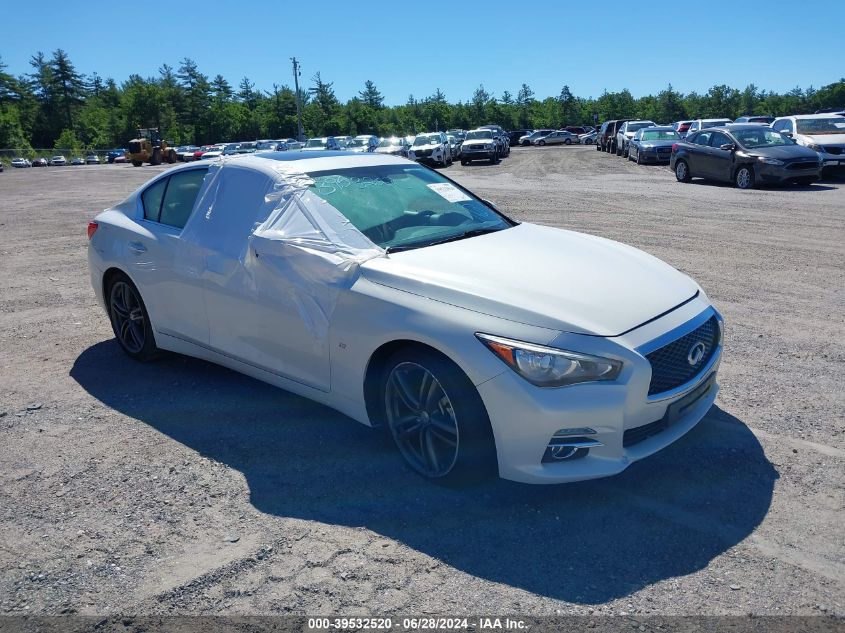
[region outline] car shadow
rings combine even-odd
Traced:
[[[785,191],[808,191],[835,190],[840,187],[827,185],[820,182],[816,182],[806,185],[799,185],[791,183],[784,184],[774,183],[759,183],[755,186],[754,190]],[[710,180],[698,177],[694,177],[686,184],[709,186],[730,189],[737,189],[733,183],[724,181]]]
[[[556,486],[530,486],[497,480],[473,488],[448,488],[428,483],[407,469],[385,434],[354,422],[335,411],[213,364],[173,354],[146,365],[128,359],[113,340],[96,344],[81,353],[69,373],[81,387],[104,404],[155,429],[194,450],[245,474],[254,508],[270,515],[300,518],[344,526],[363,526],[474,576],[546,596],[584,604],[604,603],[665,579],[693,573],[750,535],[768,513],[777,474],[756,438],[742,422],[715,406],[699,425],[678,442],[611,479]]]

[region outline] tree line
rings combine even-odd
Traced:
[[[134,73],[119,84],[114,79],[80,73],[61,48],[48,57],[40,51],[30,58],[31,73],[13,77],[0,57],[0,148],[56,148],[69,149],[122,147],[142,127],[159,127],[164,137],[176,144],[194,144],[297,136],[296,93],[286,84],[274,84],[271,90],[260,90],[245,76],[235,87],[219,74],[213,77],[202,73],[193,59],[184,58],[177,67],[162,64],[156,76],[144,78]],[[613,118],[642,118],[666,123],[682,119],[739,116],[743,114],[785,115],[845,106],[845,78],[817,89],[796,88],[784,94],[763,90],[751,83],[742,90],[717,84],[703,94],[677,92],[671,85],[657,94],[635,98],[627,89],[588,98],[575,96],[565,84],[558,95],[539,99],[525,82],[514,95],[508,90],[497,96],[479,84],[470,100],[451,103],[441,90],[420,99],[411,94],[403,105],[388,106],[374,82],[367,80],[358,95],[343,103],[336,96],[332,84],[316,72],[309,87],[300,89],[303,122],[306,136],[351,134],[402,135],[437,129],[468,128],[494,122],[507,129],[544,128],[588,124]]]

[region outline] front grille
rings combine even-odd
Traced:
[[[664,418],[654,422],[638,427],[626,430],[623,435],[623,447],[626,448],[641,442],[659,433],[669,427],[669,422]]]
[[[140,153],[141,151],[141,143],[138,141],[130,141],[128,145],[128,146],[130,153]]]
[[[660,348],[646,355],[646,359],[650,362],[652,369],[652,376],[648,392],[649,396],[662,393],[683,385],[691,380],[702,371],[712,357],[718,345],[720,333],[717,318],[713,315],[709,320],[691,332]],[[697,343],[702,343],[704,347],[704,352],[700,359],[692,366],[688,360],[691,350]]]
[[[795,161],[797,162],[790,163],[787,167],[787,169],[793,170],[814,169],[818,169],[819,165],[818,161]]]
[[[475,145],[471,145],[467,146],[467,149],[474,151],[481,151],[485,150],[485,146],[484,145],[474,144]]]
[[[840,155],[845,153],[845,147],[827,146],[822,146],[826,153],[833,155]]]

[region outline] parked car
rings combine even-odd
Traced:
[[[509,140],[509,144],[513,146],[521,144],[521,139],[526,136],[528,136],[533,133],[533,130],[523,129],[519,130],[514,130],[507,132]]]
[[[345,149],[348,151],[357,152],[373,152],[377,147],[379,142],[377,137],[372,135],[358,135],[348,143]]]
[[[462,141],[463,141],[466,135],[467,131],[462,129],[449,129],[446,131],[447,135],[451,134]]]
[[[55,155],[50,160],[50,166],[64,166],[68,164],[68,162],[65,157],[60,155]]]
[[[766,115],[745,115],[739,117],[735,119],[734,123],[760,123],[771,124],[775,119],[775,117]]]
[[[617,156],[628,157],[628,145],[635,132],[640,129],[648,127],[652,127],[656,125],[653,121],[647,120],[633,120],[626,121],[619,127],[616,135],[615,152]]]
[[[839,171],[845,168],[845,117],[825,113],[820,114],[790,116],[777,119],[771,125],[772,129],[791,137],[795,142],[818,153],[822,160],[825,169]]]
[[[750,189],[758,184],[792,182],[808,185],[820,178],[822,164],[817,153],[798,144],[788,137],[770,128],[754,124],[740,126],[710,128],[691,134],[673,146],[670,163],[678,181],[687,183],[693,177],[732,182],[740,189]]]
[[[451,157],[453,161],[460,157],[462,144],[462,140],[450,134],[447,134],[447,140],[450,146],[451,152]]]
[[[100,164],[100,160],[98,156],[93,153],[88,153],[85,158],[85,165],[96,165]]]
[[[45,167],[49,165],[49,163],[47,159],[42,157],[43,158],[36,158],[36,159],[32,161],[32,166],[35,167]]]
[[[112,163],[116,162],[116,158],[125,156],[126,148],[115,149],[109,150],[106,154],[106,159],[108,163]]]
[[[588,133],[587,127],[579,126],[566,126],[561,129],[570,132],[578,136]]]
[[[185,145],[175,148],[177,161],[185,162],[189,162],[194,160],[194,154],[199,148],[195,146],[191,145]]]
[[[686,135],[692,122],[693,121],[677,121],[672,124],[672,126],[678,134],[681,139],[685,138]]]
[[[334,139],[337,144],[341,150],[346,148],[348,144],[353,138],[350,136],[335,136]]]
[[[712,119],[700,119],[691,121],[686,133],[688,135],[698,131],[714,127],[720,127],[733,122],[729,119],[723,118],[714,118]]]
[[[409,158],[416,161],[438,164],[444,167],[452,164],[451,151],[445,132],[433,132],[417,135],[415,138],[409,152]]]
[[[480,129],[468,131],[461,148],[461,165],[466,165],[476,160],[488,160],[491,164],[495,164],[499,159],[499,152],[496,140],[493,131],[488,128]]]
[[[211,145],[205,145],[198,148],[194,151],[193,158],[195,160],[200,160],[203,154],[207,152],[215,149],[215,146]]]
[[[32,166],[32,163],[27,159],[22,157],[18,157],[11,160],[11,165],[16,168],[28,168]]]
[[[597,138],[596,146],[597,150],[612,153],[616,151],[617,133],[619,129],[627,120],[611,120],[605,121],[601,126]]]
[[[212,146],[207,150],[202,153],[200,160],[210,160],[218,158],[223,155],[227,147],[234,145],[235,144],[218,144]]]
[[[722,353],[722,319],[696,281],[654,257],[626,245],[580,233],[508,219],[486,201],[434,171],[397,157],[372,155],[319,156],[292,152],[249,155],[207,170],[198,162],[161,172],[124,201],[96,216],[88,227],[90,277],[95,295],[107,314],[119,347],[131,359],[143,363],[164,349],[205,359],[332,407],[366,425],[383,425],[410,469],[431,480],[458,482],[495,475],[527,483],[559,483],[614,475],[681,438],[708,413],[718,393],[717,375]],[[339,182],[379,182],[379,186],[337,188]],[[143,375],[126,365],[120,375],[131,382]]]
[[[255,152],[274,151],[285,151],[289,149],[284,141],[266,139],[256,141],[255,146]],[[278,149],[281,144],[285,145],[284,149]]]
[[[127,161],[125,154],[122,155],[114,157],[113,161],[112,162],[116,164],[121,163],[126,163]]]
[[[528,146],[534,144],[535,141],[541,137],[551,133],[556,130],[550,129],[541,129],[533,131],[529,134],[523,135],[519,140],[519,144],[523,146]]]
[[[77,157],[73,157],[70,162],[70,165],[75,166],[81,165],[85,165],[85,161],[83,157],[79,156]]]
[[[594,144],[597,138],[597,134],[596,130],[591,132],[579,135],[580,143],[587,145]]]
[[[308,139],[301,151],[311,151],[338,150],[342,149],[337,140],[333,137],[317,137]]]
[[[673,145],[681,139],[672,126],[655,126],[653,127],[641,128],[635,132],[633,138],[629,141],[628,159],[640,164],[652,162],[670,162]]]
[[[543,146],[547,145],[562,144],[568,145],[580,143],[580,138],[575,134],[561,129],[540,137],[533,142],[534,145]]]
[[[500,158],[509,156],[510,150],[510,144],[508,134],[501,126],[489,124],[480,126],[478,129],[490,129],[493,133],[494,137],[497,142]]]
[[[408,150],[407,142],[404,138],[396,137],[382,138],[375,150],[375,153],[399,156],[407,156]]]

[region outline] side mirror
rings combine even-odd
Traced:
[[[721,150],[728,151],[733,151],[737,148],[736,147],[733,143],[725,143],[727,144],[722,144],[720,147]]]
[[[790,137],[794,136],[792,135],[794,134],[790,131],[785,130],[782,130],[779,132],[785,136]]]

